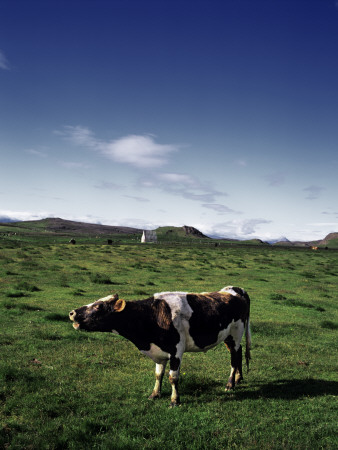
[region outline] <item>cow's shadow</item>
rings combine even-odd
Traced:
[[[273,399],[290,399],[288,400],[297,399],[303,397],[312,397],[312,398],[325,395],[338,395],[338,382],[319,379],[280,379],[272,381],[268,383],[263,383],[257,382],[251,386],[249,382],[244,390],[239,389],[236,393],[236,399],[256,399],[260,398]]]
[[[224,392],[226,381],[222,382],[213,380],[197,379],[183,382],[181,388],[180,393],[185,396],[185,401],[187,401],[186,396],[197,397],[204,397],[203,401],[214,401],[216,396],[222,395],[225,400],[234,401],[238,401],[250,399],[286,399],[290,400],[305,397],[315,397],[327,395],[338,395],[338,382],[311,378],[309,379],[278,379],[268,383],[260,382],[250,383],[250,380],[239,385],[232,392]],[[220,395],[220,390],[223,391]]]

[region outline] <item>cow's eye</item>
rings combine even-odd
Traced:
[[[102,309],[103,305],[103,303],[99,303],[97,304],[92,306],[93,310],[94,311],[98,311]]]

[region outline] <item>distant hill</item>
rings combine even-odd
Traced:
[[[338,233],[336,232],[332,233],[330,233],[322,240],[318,242],[318,246],[321,246],[331,248],[338,248]]]
[[[59,218],[48,218],[34,221],[25,221],[6,223],[6,227],[19,228],[27,231],[36,232],[47,232],[69,234],[81,234],[94,235],[111,234],[122,233],[129,234],[140,233],[143,231],[136,228],[95,224],[66,220]]]
[[[136,240],[141,239],[143,229],[130,227],[105,225],[82,222],[72,221],[59,218],[48,218],[39,220],[14,222],[0,221],[0,235],[5,235],[30,236],[61,236],[76,237],[85,236],[93,238],[112,238],[119,241],[119,236],[124,240]],[[202,240],[205,242],[215,242],[232,245],[238,244],[257,245],[289,246],[306,247],[315,246],[327,248],[338,248],[338,232],[328,234],[325,238],[321,240],[304,242],[298,241],[291,242],[285,237],[279,239],[275,241],[264,242],[258,239],[245,240],[241,240],[212,237],[207,236],[197,229],[191,226],[185,225],[181,227],[168,226],[156,228],[157,237],[159,242],[171,242],[195,240]]]
[[[197,239],[195,238],[204,239],[210,239],[205,235],[197,229],[191,226],[185,226],[179,227],[172,227],[170,226],[160,227],[155,230],[159,241],[178,241],[190,239]]]
[[[266,241],[269,244],[280,244],[284,245],[291,244],[291,243],[285,236],[279,238]]]

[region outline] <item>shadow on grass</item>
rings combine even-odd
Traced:
[[[64,314],[51,313],[51,314],[46,315],[45,318],[51,321],[64,322],[69,322],[69,318],[68,315]]]
[[[254,399],[258,398],[285,399],[297,399],[303,397],[316,397],[326,395],[338,395],[338,382],[316,379],[295,379],[291,380],[287,379],[280,379],[269,383],[256,383],[253,387],[253,391],[249,385],[248,388],[242,391],[238,390],[235,396],[236,399],[245,399],[249,398]]]
[[[189,403],[188,397],[198,398],[203,396],[203,401],[214,401],[216,397],[222,396],[226,401],[238,401],[250,399],[252,400],[259,399],[285,399],[289,400],[307,397],[313,398],[328,395],[338,395],[338,382],[314,379],[292,379],[294,380],[282,379],[276,380],[269,383],[257,383],[251,384],[248,382],[238,385],[233,391],[226,393],[224,392],[226,380],[221,382],[208,379],[198,380],[183,380],[180,384],[180,393],[184,399],[185,403]],[[219,391],[223,391],[222,395]]]

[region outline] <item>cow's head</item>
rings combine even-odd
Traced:
[[[115,331],[115,327],[118,321],[117,314],[124,310],[126,304],[125,300],[119,298],[117,294],[116,294],[98,300],[91,304],[83,306],[69,313],[69,319],[73,322],[73,326],[76,330],[97,331],[102,331],[107,332]]]

